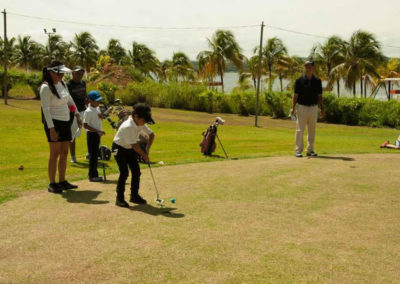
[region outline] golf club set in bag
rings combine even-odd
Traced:
[[[212,153],[214,153],[216,149],[216,142],[215,140],[217,139],[225,155],[226,159],[228,159],[228,156],[217,133],[218,127],[220,125],[224,125],[225,121],[220,117],[216,117],[216,119],[214,123],[208,127],[206,131],[202,133],[203,138],[200,144],[201,149],[201,153],[206,156],[212,156]]]

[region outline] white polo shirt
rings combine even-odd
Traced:
[[[113,141],[118,145],[126,149],[132,149],[131,145],[135,144],[139,142],[139,133],[142,131],[149,135],[153,133],[153,132],[147,125],[141,126],[136,125],[131,115],[129,118],[121,124],[115,136]]]
[[[95,108],[90,105],[89,104],[86,110],[85,110],[83,118],[83,122],[84,124],[86,123],[91,127],[96,129],[100,131],[102,131],[102,121],[100,117],[99,116],[101,113],[99,107]]]

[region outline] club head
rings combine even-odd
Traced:
[[[156,198],[155,202],[160,205],[162,205],[164,202],[164,200],[159,198]]]

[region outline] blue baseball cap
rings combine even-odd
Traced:
[[[88,94],[88,99],[96,102],[102,101],[103,99],[98,91],[92,90],[94,91],[90,91]]]

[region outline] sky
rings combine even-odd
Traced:
[[[191,59],[195,59],[198,53],[208,48],[207,41],[219,27],[223,27],[232,31],[246,56],[252,56],[254,47],[260,44],[260,27],[262,20],[267,26],[264,31],[264,41],[275,36],[283,40],[290,55],[307,56],[314,45],[323,42],[327,39],[311,36],[307,36],[271,28],[275,27],[310,34],[324,36],[338,35],[348,40],[353,32],[360,29],[372,32],[382,44],[384,55],[392,57],[400,57],[400,0],[383,0],[379,1],[365,0],[249,0],[245,1],[233,0],[154,0],[150,1],[122,0],[71,0],[67,1],[53,0],[0,0],[0,10],[7,9],[7,19],[8,37],[22,35],[31,35],[34,40],[45,44],[47,38],[42,28],[56,28],[57,32],[66,40],[71,41],[76,32],[89,31],[95,38],[100,48],[105,48],[110,38],[119,39],[126,49],[130,49],[133,41],[146,44],[153,49],[161,60],[171,58],[174,52],[184,51]],[[3,21],[0,20],[1,34],[3,30]],[[164,29],[147,29],[161,26]],[[56,22],[52,20],[58,20],[73,23]],[[170,29],[172,28],[196,28],[194,29]]]

